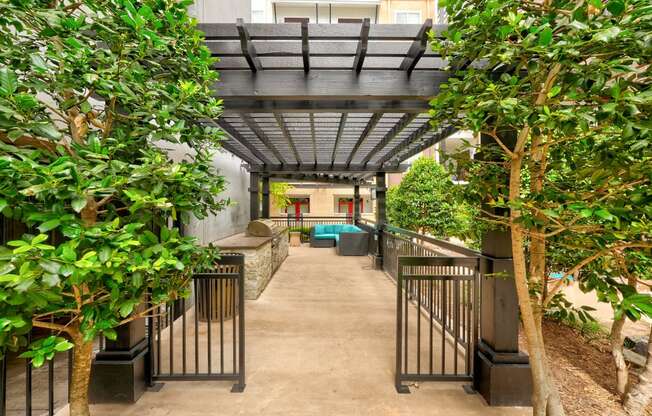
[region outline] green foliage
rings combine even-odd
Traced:
[[[453,184],[447,171],[432,158],[423,157],[415,161],[403,178],[400,184],[389,189],[387,195],[387,213],[390,224],[403,228],[423,233],[427,233],[437,237],[448,237],[453,236],[465,239],[469,238],[473,239],[475,211],[468,205],[460,201],[458,185]]]
[[[27,354],[37,365],[69,345],[56,336],[88,341],[102,332],[108,339],[115,336],[114,327],[143,313],[134,312],[141,303],[165,303],[188,293],[187,283],[193,266],[214,260],[214,252],[197,246],[193,238],[183,237],[168,224],[175,219],[203,218],[222,209],[228,202],[218,198],[226,183],[211,165],[212,153],[219,144],[220,132],[197,122],[220,116],[222,102],[212,96],[211,87],[217,77],[210,67],[214,61],[186,11],[189,1],[145,0],[136,4],[128,0],[46,2],[39,0],[13,0],[0,3],[0,210],[7,217],[25,224],[29,232],[0,250],[0,348],[18,348],[26,343],[25,334],[34,326],[46,327],[54,319],[55,336],[34,343]],[[164,148],[176,147],[188,151],[183,161],[173,162]]]
[[[634,320],[651,310],[652,298],[648,295],[630,293],[625,280],[628,268],[637,270],[637,278],[648,282],[652,277],[649,259],[652,254],[652,158],[650,64],[652,57],[652,9],[647,0],[597,2],[555,1],[538,4],[507,0],[450,1],[448,5],[450,24],[443,40],[433,40],[436,50],[456,66],[472,60],[475,64],[456,72],[432,103],[433,124],[451,124],[483,134],[482,160],[468,161],[465,170],[470,172],[466,196],[492,210],[511,209],[512,217],[488,217],[489,222],[515,227],[525,237],[523,246],[528,256],[527,284],[540,287],[550,284],[546,276],[553,271],[576,272],[585,290],[597,290],[599,296]],[[545,270],[537,269],[531,248],[535,241],[544,241]],[[548,307],[562,286],[555,283],[547,290],[539,290],[540,304]],[[626,267],[614,266],[624,258]]]
[[[293,188],[289,183],[281,182],[270,182],[270,193],[272,198],[272,202],[277,208],[281,209],[285,208],[291,204],[291,200],[288,194]]]

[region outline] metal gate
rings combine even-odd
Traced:
[[[194,274],[191,300],[182,299],[172,304],[161,306],[161,310],[148,319],[149,356],[150,382],[180,380],[185,381],[228,380],[236,381],[231,392],[243,392],[245,387],[245,319],[244,296],[244,256],[240,254],[222,254],[219,264],[212,270]]]
[[[479,282],[479,262],[477,258],[465,257],[406,257],[398,256],[396,343],[396,362],[395,387],[399,393],[409,393],[409,387],[403,382],[446,381],[473,381],[473,352],[478,338]]]

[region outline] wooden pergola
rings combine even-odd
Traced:
[[[378,173],[399,172],[405,169],[401,162],[444,139],[455,131],[451,128],[432,129],[429,122],[428,104],[448,77],[443,60],[428,47],[428,32],[441,33],[446,26],[434,26],[429,18],[423,25],[371,25],[368,19],[362,23],[330,24],[289,23],[285,24],[244,24],[241,20],[233,24],[204,24],[199,27],[206,33],[206,43],[213,55],[221,59],[214,67],[220,72],[220,80],[215,86],[216,95],[224,100],[225,114],[214,122],[228,135],[222,146],[246,162],[251,173],[266,177],[354,184],[361,184]]]

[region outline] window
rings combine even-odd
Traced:
[[[418,11],[397,11],[395,14],[395,24],[418,24],[422,23],[421,18],[421,13]]]
[[[310,214],[310,197],[296,197],[294,198],[290,198],[290,205],[285,208],[285,212],[289,215],[298,217],[304,214]]]
[[[310,19],[306,17],[285,17],[284,20],[285,23],[309,23],[309,21]]]
[[[338,23],[362,23],[363,21],[363,19],[359,18],[338,18]]]
[[[265,23],[265,11],[263,10],[252,10],[252,23]]]
[[[335,200],[334,213],[345,214],[351,216],[353,215],[354,208],[353,203],[353,197],[337,197],[336,195]],[[360,213],[372,213],[372,207],[370,197],[366,196],[360,198]]]

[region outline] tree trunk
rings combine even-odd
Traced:
[[[616,368],[617,392],[621,399],[623,400],[627,389],[628,379],[628,369],[623,352],[623,345],[624,341],[622,336],[622,332],[626,319],[624,314],[618,319],[614,320],[611,328],[610,335],[611,352],[613,357]]]
[[[633,387],[625,397],[624,406],[626,413],[630,416],[642,416],[646,414],[646,409],[652,401],[652,328],[648,342],[648,354],[646,366],[644,370],[639,377],[639,383]]]
[[[524,230],[519,222],[520,210],[512,209],[510,213],[510,226],[512,241],[512,248],[515,283],[524,331],[528,346],[530,358],[533,387],[532,399],[533,409],[533,416],[543,416],[547,415],[548,400],[550,393],[547,367],[543,339],[540,337],[534,307],[530,293],[527,278],[527,264],[525,254]],[[509,197],[510,201],[516,201],[520,198],[521,186],[521,179],[522,155],[515,155],[511,161],[510,172]]]
[[[90,416],[88,394],[91,371],[91,366],[93,346],[93,341],[84,341],[82,335],[80,334],[73,338],[74,345],[73,356],[73,366],[70,384],[70,416]]]

